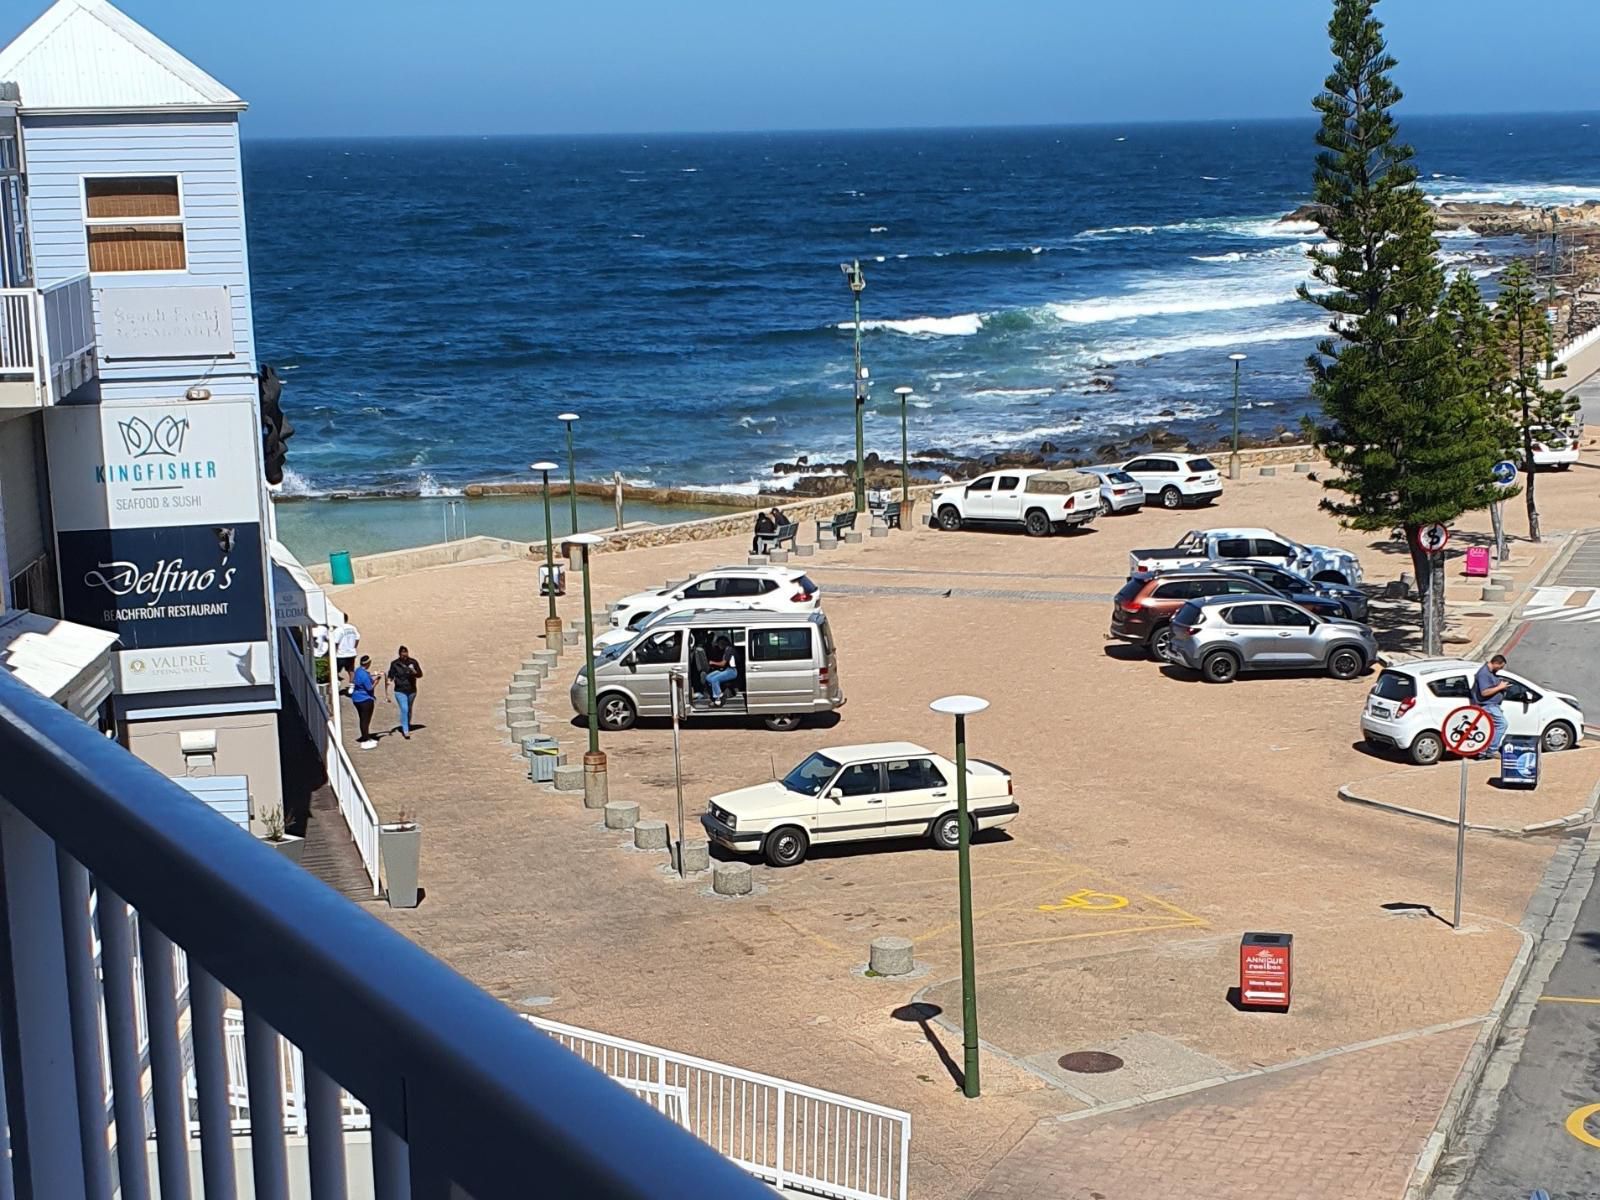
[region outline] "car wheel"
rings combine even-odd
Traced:
[[[1038,537],[1048,536],[1052,530],[1052,524],[1047,514],[1043,510],[1035,509],[1027,513],[1025,519],[1025,531],[1029,536]]]
[[[597,702],[599,724],[602,728],[615,731],[626,730],[634,726],[637,719],[637,709],[628,697],[618,694],[602,695]]]
[[[1232,682],[1238,674],[1240,665],[1238,659],[1232,654],[1225,652],[1217,652],[1206,656],[1202,663],[1202,676],[1206,681],[1214,683],[1225,683]]]
[[[1099,503],[1099,510],[1102,516],[1110,517],[1114,511],[1111,502],[1107,499],[1102,497]]]
[[[1546,727],[1541,737],[1541,749],[1547,753],[1556,753],[1574,748],[1578,739],[1574,728],[1567,722],[1557,721]]]
[[[1339,680],[1351,680],[1362,674],[1366,665],[1364,657],[1360,651],[1347,647],[1343,647],[1335,650],[1329,657],[1327,664],[1327,670],[1332,677]]]
[[[1151,634],[1147,644],[1150,657],[1159,662],[1172,662],[1171,645],[1173,634],[1170,624],[1164,624]]]
[[[962,527],[962,518],[960,512],[954,506],[948,505],[939,510],[938,517],[938,522],[941,529],[950,532],[959,531]]]
[[[763,853],[767,862],[774,867],[788,867],[800,863],[805,857],[809,843],[807,836],[803,830],[792,826],[786,826],[770,832],[765,840]]]
[[[1442,740],[1439,734],[1433,731],[1424,731],[1416,736],[1408,750],[1410,761],[1417,765],[1434,765],[1440,761],[1444,752]]]
[[[1182,507],[1183,499],[1181,492],[1174,486],[1169,485],[1160,492],[1161,505],[1168,510],[1175,510]]]
[[[770,731],[787,732],[798,728],[803,720],[800,714],[783,714],[781,715],[769,716],[764,719],[764,724]]]
[[[955,813],[948,813],[937,819],[932,827],[932,841],[936,848],[947,850],[953,850],[959,847],[960,826],[959,815]]]

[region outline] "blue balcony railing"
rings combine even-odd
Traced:
[[[191,1119],[198,1129],[198,1174],[206,1200],[287,1200],[291,1170],[305,1170],[315,1200],[349,1196],[342,1088],[370,1110],[370,1194],[382,1200],[496,1200],[529,1196],[759,1198],[771,1192],[649,1106],[528,1025],[517,1014],[200,803],[119,747],[0,670],[0,1058],[0,1125],[10,1154],[0,1156],[0,1200],[148,1199],[150,1133],[161,1200],[191,1197]],[[230,1104],[224,1012],[242,1007],[249,1094],[274,1099],[249,1111],[249,1141],[236,1140],[238,1107]],[[292,1158],[284,1133],[279,1033],[302,1051],[306,1137]],[[142,1051],[136,1027],[134,988],[142,988],[150,1042]],[[248,1188],[235,1187],[235,1155],[249,1155]],[[186,1008],[174,972],[186,960],[190,982]]]

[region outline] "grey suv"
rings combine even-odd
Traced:
[[[1377,659],[1378,651],[1371,628],[1344,618],[1319,617],[1298,604],[1265,594],[1252,596],[1219,596],[1189,602],[1173,617],[1170,659],[1197,671],[1209,682],[1225,683],[1234,679],[1241,671],[1315,669],[1345,680],[1359,676]]]

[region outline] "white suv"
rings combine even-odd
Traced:
[[[1123,464],[1118,469],[1131,476],[1142,486],[1147,498],[1156,497],[1164,508],[1175,509],[1188,505],[1209,504],[1222,494],[1221,476],[1215,464],[1204,456],[1182,454],[1150,453]]]
[[[780,567],[729,567],[714,569],[693,577],[677,587],[636,593],[623,598],[612,611],[610,621],[613,628],[634,630],[646,617],[663,609],[678,611],[719,607],[740,608],[782,612],[807,612],[819,607],[819,587],[801,571]]]
[[[1429,658],[1398,663],[1383,670],[1368,696],[1360,720],[1365,740],[1371,745],[1393,748],[1407,754],[1412,762],[1424,766],[1438,762],[1445,753],[1440,732],[1450,711],[1472,702],[1471,683],[1481,664],[1475,661],[1451,658]],[[1508,735],[1539,737],[1545,753],[1575,748],[1584,729],[1583,714],[1574,697],[1544,689],[1504,669],[1499,676],[1513,685],[1501,695]]]

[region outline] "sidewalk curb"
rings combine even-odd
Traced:
[[[1600,840],[1591,842],[1586,834],[1573,834],[1558,848],[1527,906],[1521,925],[1523,946],[1506,977],[1496,1001],[1459,1072],[1452,1090],[1421,1152],[1405,1193],[1405,1200],[1453,1200],[1457,1188],[1433,1193],[1435,1179],[1446,1151],[1455,1143],[1469,1117],[1491,1117],[1520,1049],[1520,1039],[1509,1063],[1500,1063],[1507,1049],[1505,1033],[1526,1028],[1537,997],[1572,933],[1577,914],[1593,883],[1596,863],[1600,858]],[[1491,1065],[1505,1065],[1504,1076],[1495,1086],[1479,1089]],[[1600,796],[1599,783],[1590,795],[1590,808]]]
[[[1580,828],[1593,822],[1598,796],[1592,792],[1587,806],[1563,817],[1516,827],[1505,827],[1468,822],[1466,828],[1470,832],[1508,838],[1530,838]],[[1455,819],[1442,815],[1364,796],[1354,791],[1351,784],[1340,786],[1337,793],[1339,800],[1455,829],[1458,823]]]

